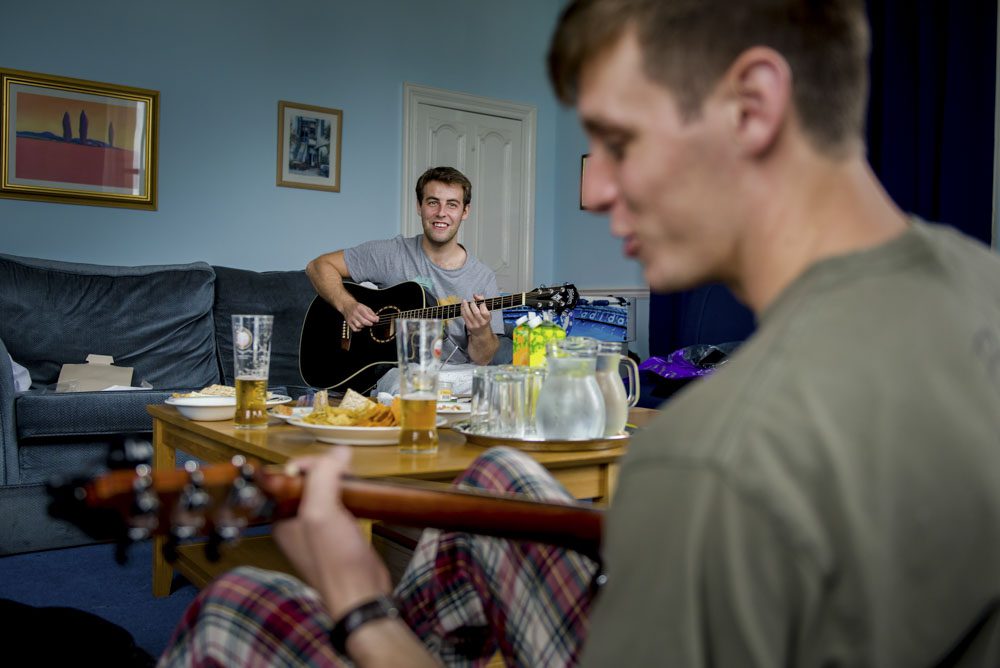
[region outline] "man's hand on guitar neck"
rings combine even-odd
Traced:
[[[491,313],[481,301],[486,298],[482,295],[473,295],[473,302],[465,301],[461,302],[461,314],[463,318],[469,335],[468,342],[468,353],[470,358],[475,364],[482,365],[489,364],[497,350],[499,346],[499,340],[491,327]]]

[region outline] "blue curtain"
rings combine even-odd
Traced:
[[[871,87],[867,128],[870,164],[900,208],[930,220],[947,223],[988,244],[992,237],[994,118],[997,44],[997,0],[867,0],[873,43],[870,67]]]
[[[989,244],[992,234],[994,126],[997,0],[867,0],[873,44],[870,66],[871,91],[867,129],[869,159],[876,173],[899,206],[928,220],[945,222]],[[753,316],[722,286],[710,286],[672,295],[652,295],[650,302],[649,335],[650,354],[663,356],[679,348],[697,343],[720,343],[744,339],[753,332]]]

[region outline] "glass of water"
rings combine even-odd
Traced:
[[[526,421],[526,410],[525,395],[526,377],[523,371],[513,371],[499,370],[492,374],[489,417],[491,434],[496,436],[516,438],[521,438],[525,435]]]

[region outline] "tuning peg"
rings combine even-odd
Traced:
[[[153,447],[148,439],[130,436],[114,440],[109,447],[107,459],[107,465],[110,470],[132,469],[138,465],[152,463]]]
[[[161,553],[165,561],[169,564],[173,564],[177,559],[179,555],[178,546],[179,548],[179,541],[176,535],[172,531],[162,546]]]
[[[213,530],[209,535],[204,547],[205,557],[212,563],[218,562],[221,556],[220,550],[220,546],[222,542],[222,538],[217,531]]]
[[[238,470],[240,476],[234,481],[230,498],[230,506],[256,515],[264,500],[264,496],[257,484],[255,478],[256,471],[253,465],[246,460],[242,455],[235,455],[231,461]]]
[[[121,566],[127,565],[128,557],[128,550],[132,543],[127,537],[123,537],[115,542],[115,547],[114,558],[117,564]]]
[[[133,498],[127,535],[128,540],[134,542],[148,538],[157,527],[159,523],[158,513],[160,506],[159,498],[153,487],[152,472],[151,467],[146,464],[141,464],[135,468],[136,477],[133,483]]]
[[[239,523],[219,522],[214,525],[209,535],[204,547],[206,558],[211,562],[217,562],[221,556],[221,547],[224,545],[231,545],[237,542],[241,534],[242,527]]]
[[[233,482],[226,501],[215,513],[212,532],[206,545],[206,556],[211,560],[217,560],[220,555],[220,549],[223,544],[232,544],[238,541],[244,528],[248,525],[248,517],[258,517],[262,509],[266,507],[266,497],[255,482],[256,469],[242,454],[232,458],[231,462],[238,472],[238,476]]]
[[[206,522],[204,514],[210,503],[210,497],[204,488],[204,475],[196,461],[188,460],[184,466],[189,479],[180,495],[174,514],[172,522],[171,536],[175,543],[196,536]]]

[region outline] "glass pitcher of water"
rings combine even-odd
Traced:
[[[597,358],[597,341],[587,337],[568,337],[548,342],[546,355],[548,371],[538,395],[536,410],[536,422],[539,435],[546,440],[597,439],[603,435],[605,420],[604,400],[595,375]]]
[[[639,397],[639,377],[638,368],[634,360],[622,353],[624,347],[621,342],[598,342],[596,373],[597,381],[603,395],[605,404],[605,426],[603,435],[607,437],[623,433],[627,421],[629,408],[636,405]],[[624,363],[629,383],[627,392],[619,369]]]

